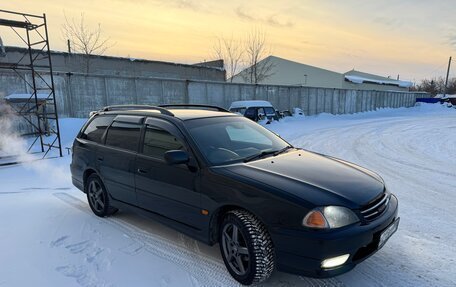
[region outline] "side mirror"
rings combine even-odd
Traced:
[[[185,164],[189,162],[189,156],[187,152],[182,150],[171,150],[166,152],[165,151],[164,158],[166,163],[170,165],[172,165]]]

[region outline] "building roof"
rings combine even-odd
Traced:
[[[357,71],[353,69],[353,70],[349,71],[344,74],[346,80],[355,84],[370,83],[384,85],[392,85],[401,87],[406,88],[413,86],[413,82],[407,81],[397,80],[386,77],[381,76],[363,72],[359,71]]]
[[[204,63],[189,64],[170,62],[155,60],[151,60],[138,58],[126,57],[115,56],[101,55],[87,55],[75,52],[69,53],[67,52],[51,50],[51,55],[59,55],[66,56],[71,55],[88,56],[92,59],[107,59],[124,61],[129,62],[148,63],[152,63],[169,65],[185,67],[194,67],[192,68],[198,67],[208,69],[215,69],[219,70],[224,68],[219,66],[222,64],[223,66],[223,60],[218,60],[207,62],[204,66]],[[28,51],[28,49],[23,47],[11,46],[5,46],[6,53],[13,52],[24,53]],[[41,50],[38,49],[32,49],[33,52],[37,52]]]
[[[218,60],[207,61],[196,63],[191,65],[195,66],[206,67],[213,68],[217,68],[223,70],[224,70],[224,60],[222,59],[216,59]]]
[[[278,64],[281,63],[298,67],[305,68],[309,68],[319,70],[330,73],[339,74],[341,74],[327,69],[326,69],[298,62],[283,58],[271,55],[259,62],[268,61],[266,60],[272,61]]]
[[[297,62],[271,55],[265,58],[258,63],[259,66],[267,63],[273,66],[270,72],[270,76],[260,83],[265,84],[288,85],[295,85],[299,86],[302,85],[313,86],[311,85],[321,86],[321,79],[320,75],[324,75],[332,81],[337,81],[342,82],[342,74],[325,69]],[[248,72],[249,68],[247,68],[234,76],[233,77],[233,82],[243,82],[242,76]],[[318,75],[320,76],[313,76]]]
[[[260,84],[283,85],[291,85],[328,88],[339,88],[373,90],[377,89],[386,90],[397,89],[404,90],[412,86],[412,82],[392,79],[373,74],[353,70],[343,74],[326,69],[313,66],[289,60],[274,56],[268,56],[257,64],[260,66],[266,62],[273,66],[269,77],[264,80],[259,82]],[[242,76],[247,74],[250,69],[250,67],[233,76],[233,82],[245,82]],[[391,88],[391,86],[396,87],[398,88]]]

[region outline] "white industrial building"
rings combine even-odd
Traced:
[[[353,70],[349,71],[344,74],[313,66],[300,63],[274,56],[269,56],[258,63],[258,65],[264,65],[265,63],[272,66],[268,76],[258,84],[284,85],[291,86],[302,86],[328,88],[352,89],[359,90],[398,91],[407,91],[412,86],[412,82],[398,80]],[[233,76],[233,83],[249,83],[246,78],[250,67]]]

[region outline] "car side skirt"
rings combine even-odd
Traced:
[[[174,229],[194,239],[202,242],[206,244],[210,244],[209,239],[209,233],[207,229],[200,230],[193,227],[171,219],[160,214],[134,206],[124,202],[114,199],[110,196],[110,201],[111,205],[122,210],[129,211],[143,217],[154,220],[172,229]]]

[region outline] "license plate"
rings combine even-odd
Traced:
[[[392,235],[397,231],[399,223],[400,218],[398,218],[391,224],[381,233],[378,247],[379,249],[383,247],[383,246]]]

